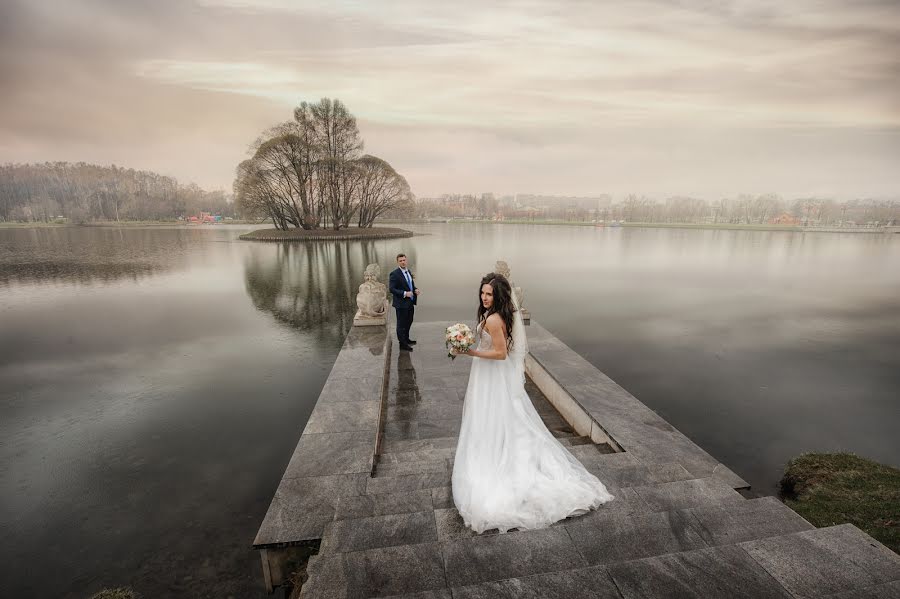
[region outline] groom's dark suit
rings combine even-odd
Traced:
[[[392,304],[396,311],[397,321],[397,337],[401,348],[410,346],[409,332],[413,321],[416,302],[415,287],[412,273],[407,270],[409,277],[409,282],[401,269],[397,268],[389,274],[389,288],[393,298]],[[411,292],[413,297],[404,297],[405,292]]]

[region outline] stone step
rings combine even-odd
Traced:
[[[577,569],[587,565],[581,557],[566,530],[560,526],[543,529],[499,534],[484,534],[471,537],[450,539],[442,543],[442,548],[447,584],[452,587],[463,586],[541,573]]]
[[[433,461],[427,461],[391,463],[379,463],[376,467],[374,476],[380,478],[390,476],[398,476],[433,472],[437,473],[441,473],[449,471],[451,467],[448,459]]]
[[[553,572],[457,587],[452,589],[452,598],[457,599],[519,599],[523,597],[535,599],[539,598],[570,599],[623,599],[604,567],[588,567],[558,572]]]
[[[553,436],[559,440],[566,438],[572,438],[578,435],[569,427],[567,426],[562,428],[552,427],[547,427],[550,432]]]
[[[745,551],[770,575],[796,597],[878,597],[885,592],[892,593],[884,596],[900,596],[893,593],[900,588],[900,556],[851,524],[846,524],[742,543],[738,546]]]
[[[426,461],[436,461],[454,458],[456,450],[455,443],[453,447],[428,449],[424,449],[416,451],[411,451],[384,453],[378,457],[378,465]]]
[[[668,599],[674,597],[689,599],[723,598],[734,599],[790,599],[790,595],[745,552],[737,545],[728,545],[667,554],[638,560],[614,563],[603,567],[623,597],[631,598],[635,597],[659,599]]]
[[[482,599],[530,597],[563,597],[575,599],[637,597],[660,599],[674,597],[705,599],[711,597],[724,597],[742,599],[789,599],[783,588],[743,551],[735,546],[698,549],[599,566],[579,567],[562,571],[521,576],[462,586],[453,589],[453,599]]]
[[[395,493],[366,494],[355,496],[346,496],[339,498],[335,509],[334,520],[342,520],[384,515],[424,511],[436,509],[432,495],[432,489],[424,489]]]
[[[725,504],[720,506],[697,508],[686,510],[694,519],[693,525],[710,546],[733,544],[810,530],[815,530],[812,525],[775,497],[761,497],[738,502]]]
[[[383,455],[394,453],[401,453],[447,449],[456,449],[458,437],[454,436],[448,437],[439,437],[428,439],[391,439],[387,438],[383,439],[380,453]]]
[[[589,565],[602,565],[704,548],[710,546],[731,544],[812,529],[811,525],[774,497],[764,497],[720,506],[646,513],[623,513],[598,511],[591,514],[566,520],[564,524],[580,553]]]
[[[660,484],[697,478],[679,464],[619,464],[601,460],[580,458],[588,471],[596,475],[607,487],[622,488]]]
[[[697,479],[681,480],[658,484],[634,486],[613,490],[613,494],[628,492],[633,495],[632,500],[635,511],[645,513],[658,512],[701,507],[718,507],[746,501],[743,497],[726,483],[714,477]]]
[[[592,445],[593,442],[589,436],[571,436],[570,437],[556,438],[563,446],[569,447],[588,445]]]
[[[720,506],[631,515],[597,512],[568,520],[545,530],[476,535],[463,527],[455,508],[336,521],[326,528],[319,555],[309,562],[310,579],[304,586],[302,596],[375,596],[430,591],[436,594],[441,585],[434,577],[435,550],[440,556],[454,597],[517,597],[522,596],[615,597],[616,583],[641,596],[668,597],[674,591],[665,585],[668,569],[675,568],[676,595],[692,597],[716,596],[714,589],[728,590],[728,597],[785,597],[757,563],[731,548],[707,546],[739,543],[746,548],[748,539],[784,538],[784,531],[819,532],[775,498],[765,497]],[[865,580],[873,585],[889,583],[892,554],[878,554],[862,556],[876,564],[870,569],[877,573]],[[409,559],[409,548],[422,548],[409,563],[396,563],[391,557]],[[699,567],[696,580],[685,572]],[[785,557],[776,555],[770,562],[777,564]],[[534,570],[547,568],[548,573],[538,575]],[[547,559],[550,553],[563,559]],[[445,488],[431,489],[440,494]]]
[[[430,543],[385,547],[356,552],[321,555],[309,561],[307,568],[309,577],[301,589],[301,598],[342,597],[380,597],[441,590],[447,587],[440,543]]]
[[[434,542],[438,540],[434,512],[430,508],[425,511],[383,515],[341,520],[330,523],[325,527],[319,551],[320,557],[330,554],[369,550],[378,548]]]
[[[399,493],[450,486],[451,474],[449,470],[444,472],[430,472],[415,474],[369,478],[366,487],[366,494]]]

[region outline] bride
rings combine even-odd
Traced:
[[[581,514],[613,499],[603,484],[593,475],[553,437],[534,408],[524,388],[524,360],[528,350],[524,327],[508,280],[500,274],[490,273],[481,280],[477,331],[478,347],[461,354],[474,357],[464,403],[462,421],[452,476],[452,490],[454,502],[466,525],[479,533],[495,528],[501,531],[542,528],[569,516]]]

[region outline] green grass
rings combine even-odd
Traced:
[[[848,453],[823,454],[819,453],[808,453],[795,458],[789,462],[780,484],[785,503],[814,525],[820,527],[846,523],[853,524],[884,544],[896,553],[900,553],[900,469],[885,465]]]
[[[110,589],[105,589],[93,595],[90,599],[138,599],[139,595],[129,588],[121,587],[120,588]]]

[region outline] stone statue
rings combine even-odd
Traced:
[[[515,285],[510,277],[510,269],[508,263],[502,260],[499,260],[495,262],[494,272],[502,275],[508,279],[512,288],[512,291],[519,306],[523,320],[526,325],[530,324],[530,312],[525,308],[524,303],[525,295],[521,287]]]
[[[379,264],[368,264],[365,270],[364,281],[359,287],[359,291],[356,298],[358,310],[354,318],[354,326],[381,325],[387,324],[387,289],[385,284],[379,282],[380,272]]]

